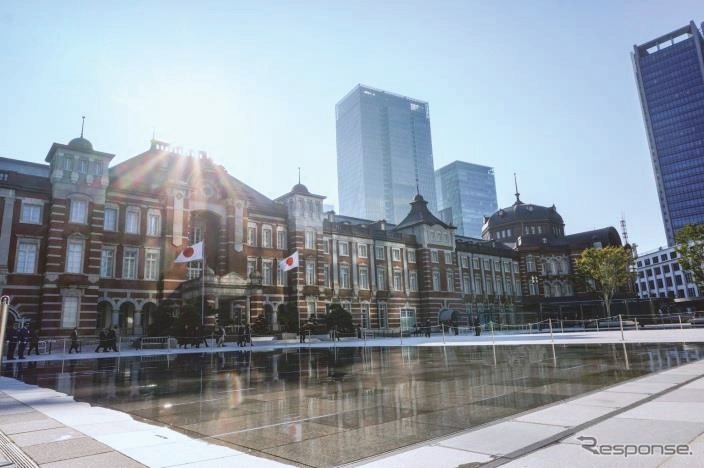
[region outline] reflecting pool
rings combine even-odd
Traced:
[[[2,374],[75,396],[76,400],[124,411],[145,421],[167,425],[193,436],[289,463],[312,466],[329,466],[348,463],[398,448],[456,432],[635,377],[700,359],[704,346],[692,344],[659,344],[545,345],[520,346],[287,349],[269,352],[234,351],[211,354],[191,354],[7,364]]]

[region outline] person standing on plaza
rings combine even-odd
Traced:
[[[8,344],[6,355],[6,360],[13,360],[18,341],[18,330],[13,327],[9,330],[7,338]]]
[[[32,326],[29,335],[29,349],[27,355],[31,355],[32,350],[35,350],[35,355],[39,355],[38,345],[39,343],[40,329],[36,326]]]
[[[80,344],[78,338],[79,337],[78,333],[78,329],[79,328],[75,327],[72,332],[70,336],[71,340],[71,344],[69,349],[69,353],[70,355],[74,349],[76,353],[80,353]]]
[[[28,340],[29,334],[26,322],[24,323],[20,329],[18,333],[18,358],[23,359],[25,358],[24,354],[25,350]]]
[[[431,323],[429,319],[428,318],[425,322],[425,327],[424,325],[425,332],[425,336],[428,338],[430,338],[431,334]]]
[[[475,330],[475,336],[480,336],[481,334],[481,324],[478,316],[475,315],[474,318],[473,323]]]

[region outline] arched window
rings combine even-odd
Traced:
[[[552,292],[554,297],[560,297],[562,294],[562,290],[561,286],[559,282],[554,282],[552,286]]]
[[[534,257],[530,255],[526,257],[526,267],[528,272],[535,272],[536,270],[536,265]]]
[[[544,296],[547,297],[551,297],[551,285],[549,282],[545,282],[544,285]]]

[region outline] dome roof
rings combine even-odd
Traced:
[[[68,144],[69,147],[75,149],[83,151],[93,151],[93,147],[90,141],[82,137],[78,137],[71,140]]]
[[[556,210],[555,204],[550,207],[524,203],[519,200],[510,207],[500,209],[485,220],[489,226],[501,225],[524,221],[536,222],[537,221],[546,221],[563,225],[564,223],[562,218]]]
[[[311,195],[311,194],[305,185],[299,183],[295,185],[294,185],[291,191],[292,193],[304,195]]]

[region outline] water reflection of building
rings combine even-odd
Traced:
[[[3,158],[0,173],[0,195],[2,199],[2,233],[0,245],[0,289],[12,297],[11,311],[16,319],[38,321],[44,335],[67,335],[75,325],[84,336],[106,326],[118,326],[123,334],[142,335],[153,320],[160,305],[177,314],[184,301],[201,299],[203,262],[176,264],[173,259],[187,246],[205,239],[205,299],[225,320],[240,323],[263,315],[274,332],[278,326],[277,316],[290,306],[302,320],[325,314],[327,305],[339,302],[363,328],[409,328],[426,319],[436,322],[441,308],[455,309],[464,324],[475,313],[485,321],[514,322],[525,298],[570,295],[573,289],[566,276],[574,260],[576,240],[585,245],[621,243],[611,229],[564,237],[561,219],[554,209],[520,203],[495,213],[486,223],[483,240],[455,235],[455,228],[435,217],[420,193],[411,201],[408,215],[397,225],[322,212],[324,196],[311,193],[304,185],[296,184],[291,191],[272,201],[237,179],[202,153],[197,158],[156,140],[147,151],[110,168],[113,155],[95,150],[90,142],[81,136],[66,144],[52,144],[44,165]],[[298,250],[301,266],[287,274],[278,269],[278,260]],[[538,221],[535,213],[546,215]]]

